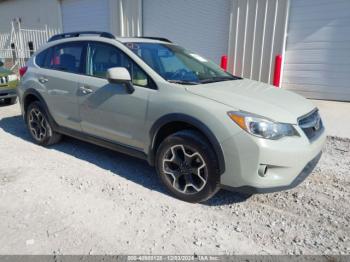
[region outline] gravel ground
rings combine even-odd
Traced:
[[[0,106],[0,254],[195,254],[350,254],[350,170],[350,140],[329,137],[320,163],[312,175],[297,188],[289,191],[262,195],[255,195],[249,198],[231,192],[221,191],[211,200],[202,204],[191,204],[179,201],[167,195],[153,170],[145,162],[102,148],[66,137],[63,142],[47,149],[33,144],[25,128],[18,105],[11,106]]]

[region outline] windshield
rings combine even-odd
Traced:
[[[176,45],[171,44],[151,43],[126,43],[126,46],[130,49],[161,76],[169,82],[192,85],[203,83],[207,83],[232,80],[240,79],[224,71],[214,63],[196,54]]]

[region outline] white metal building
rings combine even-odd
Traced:
[[[9,33],[11,20],[19,17],[24,28],[40,29],[47,25],[49,29],[60,31],[93,30],[109,31],[120,36],[156,36],[165,37],[219,63],[222,55],[228,55],[230,71],[237,75],[269,83],[273,82],[276,55],[281,54],[283,59],[281,82],[281,87],[293,90],[307,97],[314,98],[350,101],[350,0],[182,0],[0,0],[0,38]]]
[[[291,3],[288,27],[287,42],[285,53],[284,75],[282,81],[282,86],[289,89],[297,90],[306,96],[310,97],[350,101],[350,0],[292,0]]]

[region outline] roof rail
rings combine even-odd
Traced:
[[[82,35],[96,35],[107,38],[114,39],[115,39],[115,36],[110,33],[106,32],[98,31],[79,31],[75,32],[71,32],[59,34],[53,36],[47,41],[49,42],[61,39],[74,37],[78,37]]]
[[[161,37],[153,37],[141,36],[137,38],[141,38],[150,39],[157,40],[165,42],[171,43],[173,42],[169,40],[169,39]]]

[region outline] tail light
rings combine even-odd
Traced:
[[[27,66],[23,66],[25,67],[21,67],[19,70],[19,73],[20,77],[23,77],[26,72],[28,68]]]

